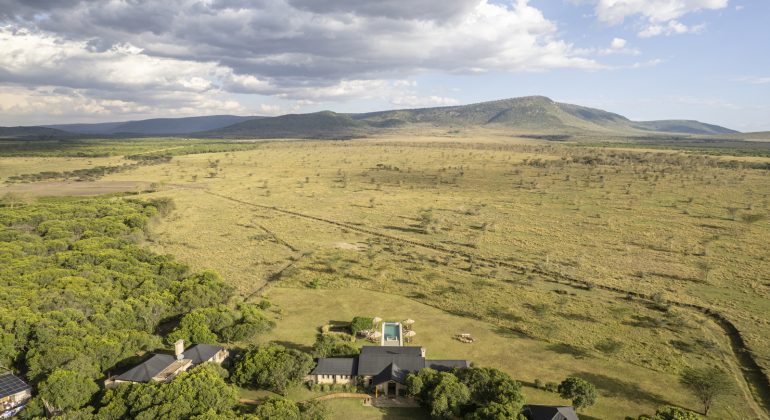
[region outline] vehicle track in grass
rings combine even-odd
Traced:
[[[400,237],[364,227],[282,208],[249,202],[207,190],[202,190],[207,194],[240,204],[336,226],[340,228],[439,252],[493,264],[515,270],[518,274],[533,273],[550,279],[550,281],[569,286],[589,289],[594,288],[646,301],[653,302],[653,296],[648,294],[593,282],[557,272],[550,271],[534,265],[529,265],[480,256],[464,250],[457,250],[437,245]],[[703,306],[669,299],[667,303],[672,306],[696,311],[706,316],[718,325],[728,338],[733,355],[740,368],[742,377],[756,406],[754,410],[761,418],[770,419],[770,380],[760,367],[739,330],[730,320],[717,310]]]

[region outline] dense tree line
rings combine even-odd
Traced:
[[[120,199],[59,199],[11,207],[0,207],[0,349],[0,367],[13,369],[23,375],[35,386],[38,395],[25,412],[26,416],[41,415],[41,397],[56,409],[67,411],[87,410],[98,398],[98,382],[106,372],[115,372],[133,366],[137,354],[162,348],[162,337],[156,333],[161,323],[182,318],[170,338],[184,338],[191,342],[237,341],[273,327],[256,306],[244,304],[234,308],[227,305],[233,290],[213,272],[194,273],[170,256],[159,255],[139,246],[151,219],[168,213],[174,205],[168,200],[143,201]],[[185,376],[182,382],[211,373],[199,372]]]
[[[167,163],[171,160],[171,156],[161,156],[143,157],[140,155],[135,158],[135,163],[127,163],[120,165],[107,165],[88,168],[78,169],[70,171],[45,171],[36,173],[15,175],[7,178],[5,183],[21,183],[45,181],[72,180],[79,181],[87,181],[99,179],[109,174],[124,172],[132,170],[142,166],[154,165],[158,164]]]
[[[289,387],[300,384],[314,365],[314,361],[309,354],[275,344],[267,345],[245,352],[234,364],[232,379],[236,384],[246,387],[258,389],[266,389],[283,395]]]
[[[517,419],[524,402],[520,384],[504,372],[493,368],[474,368],[455,369],[451,372],[441,372],[428,368],[422,369],[418,373],[408,375],[407,380],[408,392],[419,400],[429,411],[434,418],[454,418],[462,416],[468,419]]]

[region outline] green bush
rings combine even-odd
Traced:
[[[350,332],[354,337],[359,331],[371,329],[373,325],[373,318],[369,317],[356,316],[352,320],[350,326]]]

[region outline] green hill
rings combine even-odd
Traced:
[[[232,125],[244,121],[256,119],[260,117],[246,117],[230,115],[213,115],[209,116],[173,118],[160,118],[122,122],[113,122],[89,124],[71,124],[51,125],[47,127],[79,134],[110,135],[120,134],[129,135],[163,135],[186,134],[194,132],[213,130]]]
[[[714,125],[691,121],[670,120],[635,122],[621,115],[603,110],[576,105],[556,102],[544,96],[530,96],[459,106],[405,110],[387,111],[352,115],[354,119],[366,122],[373,126],[401,127],[410,124],[426,124],[438,127],[460,127],[485,126],[541,133],[566,134],[617,134],[644,135],[653,132],[695,134],[710,134],[735,133],[735,131]]]
[[[632,126],[638,129],[659,132],[679,133],[705,135],[720,134],[734,134],[739,132],[719,126],[700,122],[692,120],[661,120],[655,121],[632,122]]]
[[[359,137],[413,127],[429,127],[449,129],[482,127],[505,131],[520,135],[572,136],[579,135],[637,136],[644,137],[653,134],[728,135],[738,133],[724,127],[688,120],[632,121],[621,115],[599,109],[557,102],[543,96],[529,96],[466,105],[415,109],[406,109],[354,114],[344,114],[327,111],[305,114],[292,114],[274,117],[241,117],[224,115],[186,118],[156,119],[118,123],[76,124],[41,127],[19,127],[0,129],[0,136],[8,137],[23,136],[71,137],[75,133],[89,135],[188,135],[217,138],[266,138],[341,139]]]
[[[67,137],[72,137],[72,134],[61,130],[51,128],[35,126],[18,126],[14,127],[0,127],[0,138],[14,138],[37,139],[41,139]]]
[[[216,137],[237,138],[241,137],[256,138],[345,138],[361,136],[372,130],[373,127],[363,122],[355,120],[349,115],[336,113],[329,111],[307,114],[292,114],[269,118],[254,119],[228,126],[221,129],[204,132],[197,134],[208,137]]]
[[[540,132],[549,132],[604,131],[605,128],[590,121],[579,118],[561,109],[560,105],[548,98],[540,96],[531,96],[459,106],[388,111],[353,115],[353,118],[374,125],[387,122],[392,126],[402,126],[408,124],[425,124],[440,127],[462,127],[485,126],[516,129]]]

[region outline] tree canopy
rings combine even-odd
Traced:
[[[559,395],[563,398],[572,400],[572,405],[577,409],[588,407],[596,403],[597,397],[596,389],[594,385],[580,378],[574,377],[568,377],[558,385],[558,389]]]
[[[95,198],[91,199],[49,199],[15,205],[0,205],[0,312],[0,368],[18,368],[52,406],[74,416],[87,412],[98,382],[105,374],[130,367],[127,363],[134,355],[162,348],[162,337],[155,333],[162,322],[182,317],[174,335],[193,341],[210,343],[243,339],[273,326],[254,305],[242,305],[232,309],[227,304],[234,290],[214,272],[194,273],[185,265],[166,255],[159,255],[138,245],[146,235],[150,220],[168,213],[174,204],[166,199],[144,201],[120,198]],[[29,407],[25,416],[35,416],[42,407],[38,398]]]
[[[708,367],[697,369],[688,369],[683,372],[681,379],[681,383],[690,390],[693,395],[703,404],[703,414],[707,415],[715,402],[720,398],[732,392],[734,388],[734,383],[730,378],[726,372],[716,367]]]
[[[313,346],[313,354],[317,357],[332,357],[353,356],[360,353],[360,349],[354,345],[350,338],[353,337],[346,334],[334,333],[328,333],[324,334],[320,334]]]
[[[235,362],[232,372],[232,378],[237,385],[270,390],[282,394],[291,386],[301,383],[314,364],[313,360],[310,355],[293,349],[288,349],[280,345],[270,344],[246,352]]]
[[[458,368],[450,372],[441,372],[428,368],[422,369],[417,373],[408,375],[406,381],[407,389],[409,393],[419,399],[424,406],[429,409],[433,416],[439,418],[449,418],[463,415],[472,419],[506,419],[513,412],[517,417],[525,400],[521,393],[521,385],[504,372],[491,368],[477,368]]]
[[[154,419],[161,418],[176,419],[191,418],[197,416],[220,416],[215,418],[235,418],[234,410],[238,401],[238,390],[225,382],[218,367],[207,364],[203,364],[179,375],[168,383],[122,384],[117,388],[106,392],[99,405],[98,417],[117,419]]]

